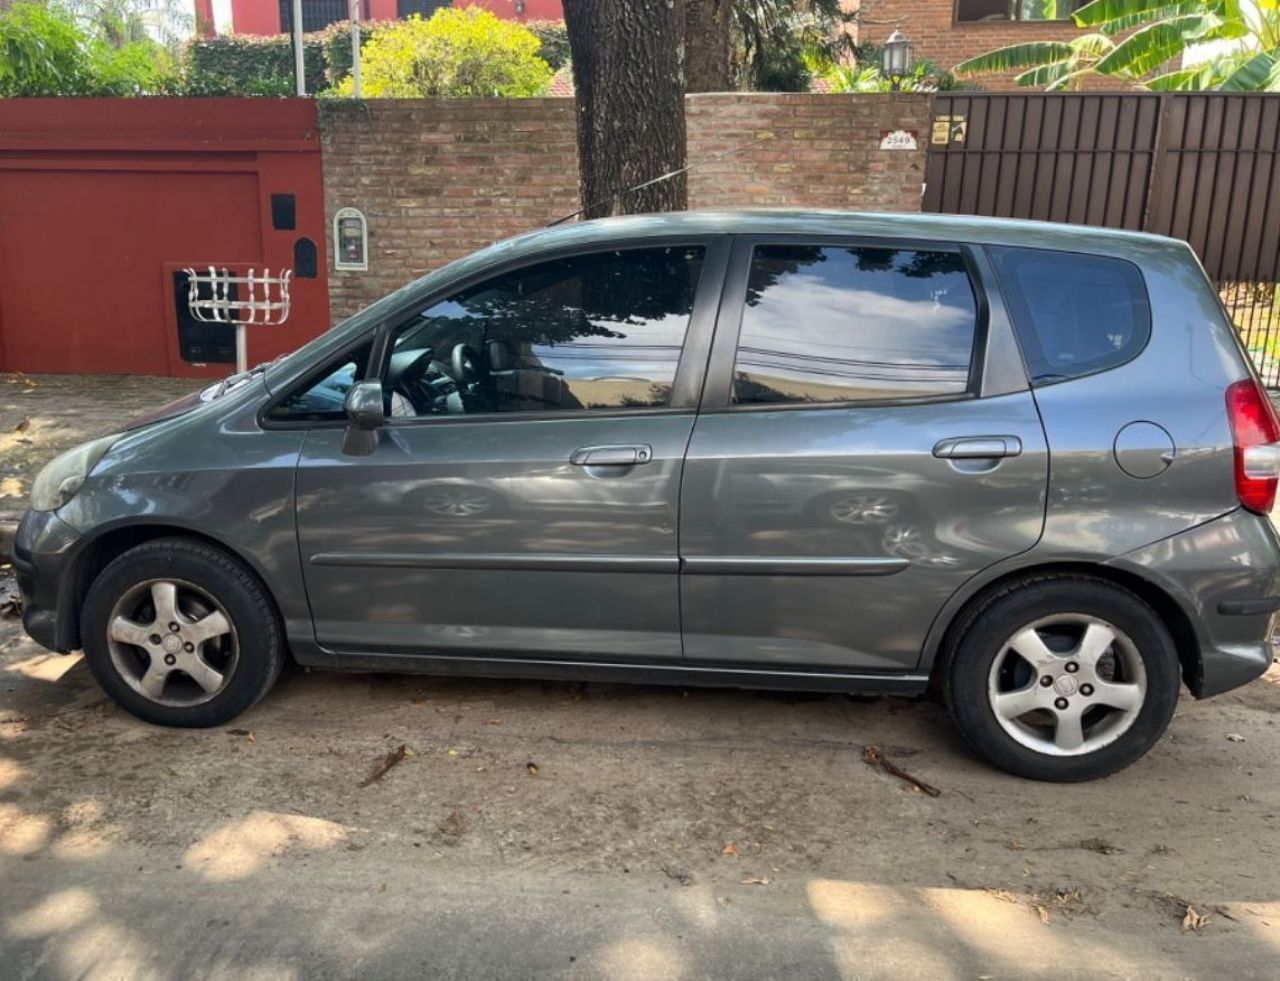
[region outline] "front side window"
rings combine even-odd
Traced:
[[[432,305],[396,333],[383,381],[393,417],[419,417],[460,414],[649,408],[668,406],[705,252],[701,247],[677,246],[618,250],[552,260],[502,275]]]
[[[297,388],[274,406],[268,414],[268,418],[278,421],[304,421],[321,422],[345,419],[345,400],[353,385],[363,377],[371,354],[372,342],[367,341],[355,350],[339,356],[316,371]]]
[[[990,249],[1007,300],[1032,384],[1039,386],[1117,367],[1135,357],[1145,345],[1150,334],[1151,312],[1143,278],[1137,267],[1125,260],[1101,256],[1034,249],[995,247]]]
[[[734,404],[849,402],[958,395],[968,392],[977,318],[974,293],[962,257],[954,252],[866,247],[767,245],[754,249],[734,373],[732,396]]]
[[[956,21],[962,23],[993,21],[1062,21],[1069,20],[1073,12],[1083,6],[1089,0],[956,0]]]

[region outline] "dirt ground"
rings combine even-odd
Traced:
[[[34,375],[0,372],[0,516],[17,513],[25,508],[32,480],[47,460],[83,441],[111,432],[130,418],[200,387],[200,382],[187,379],[97,375]]]
[[[1141,763],[1106,781],[1077,786],[1038,785],[998,773],[972,757],[938,704],[900,699],[290,672],[260,706],[223,730],[173,731],[138,723],[106,701],[78,657],[45,654],[0,614],[0,975],[9,978],[683,978],[1277,977],[1280,967],[1280,665],[1249,687],[1205,703],[1184,699],[1169,735]],[[66,385],[52,406],[0,387],[0,433],[12,433],[11,406],[58,434],[111,419],[66,407],[93,401],[92,391]],[[862,761],[867,745],[941,792],[934,797]],[[403,759],[370,783],[371,774],[403,745]],[[48,444],[31,443],[28,457],[52,455]],[[0,612],[8,588],[0,567]]]
[[[1083,786],[1038,785],[999,774],[969,756],[940,706],[901,699],[293,673],[259,706],[227,729],[193,732],[136,723],[105,700],[78,658],[42,654],[10,618],[0,622],[0,956],[7,977],[541,977],[662,978],[737,977],[1275,977],[1280,959],[1280,727],[1280,666],[1247,688],[1206,703],[1183,702],[1169,736],[1143,761],[1114,778]],[[862,762],[867,744],[941,791],[936,798]],[[361,785],[402,744],[407,754],[379,780]]]

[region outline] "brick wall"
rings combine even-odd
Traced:
[[[330,273],[331,309],[340,318],[433,268],[499,239],[541,226],[578,208],[574,106],[572,99],[521,100],[375,100],[365,103],[322,103],[320,122],[328,222],[339,207],[358,207],[369,221],[369,271]],[[762,139],[762,143],[695,168],[689,176],[691,208],[778,206],[914,211],[919,208],[929,116],[929,97],[916,95],[707,94],[688,97],[688,157],[693,163]],[[881,137],[900,128],[914,134],[918,150],[879,150]]]
[[[999,20],[972,22],[955,22],[955,0],[861,0],[857,36],[860,41],[882,43],[898,23],[912,42],[915,58],[931,60],[946,70],[967,59],[997,48],[1018,43],[1052,40],[1070,40],[1086,32],[1078,28],[1070,21],[1049,22]],[[1017,73],[975,77],[975,83],[988,90],[1002,90],[1016,87],[1013,80]],[[1095,77],[1085,79],[1084,87],[1088,89],[1128,88],[1122,81]]]
[[[502,238],[535,228],[578,208],[574,104],[570,99],[478,100],[372,100],[365,102],[321,102],[320,125],[327,216],[330,226],[337,208],[358,207],[369,222],[369,268],[367,272],[330,272],[330,298],[333,317],[343,317],[433,268]]]
[[[919,211],[930,114],[930,98],[912,94],[860,95],[743,93],[696,95],[687,97],[688,157],[693,164],[764,138],[763,142],[694,168],[689,177],[691,208],[775,206],[901,211]],[[884,134],[901,129],[914,134],[918,148],[914,151],[885,151],[878,148]]]

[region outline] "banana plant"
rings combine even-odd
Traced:
[[[1078,88],[1091,74],[1123,79],[1137,87],[1157,91],[1188,91],[1212,89],[1239,91],[1280,91],[1280,0],[1091,0],[1072,14],[1076,26],[1091,31],[1067,42],[1036,42],[997,49],[955,66],[956,75],[970,75],[1019,70],[1016,83],[1050,90]],[[1190,49],[1208,42],[1226,42],[1228,51],[1210,60],[1192,65],[1181,65]],[[1062,0],[1044,0],[1047,10],[1052,3],[1056,14],[1063,5]]]

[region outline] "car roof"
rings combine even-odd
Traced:
[[[994,244],[1117,254],[1174,246],[1185,249],[1185,244],[1167,237],[1140,232],[1030,220],[910,213],[863,213],[833,210],[752,209],[723,211],[688,211],[610,218],[562,224],[524,234],[506,242],[508,255],[554,248],[605,243],[615,239],[638,239],[688,235],[697,236],[724,234],[755,235],[853,235]]]

